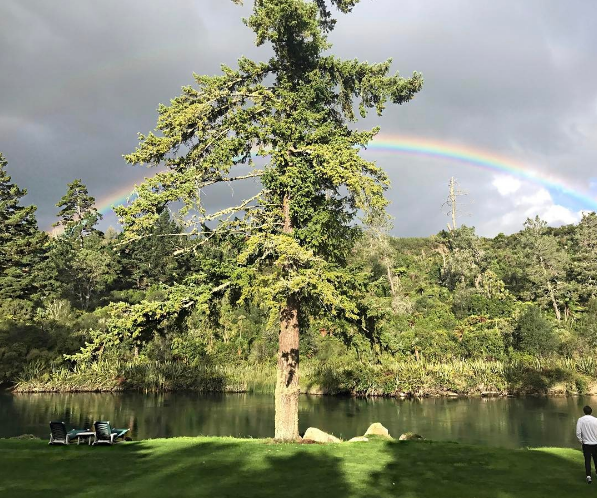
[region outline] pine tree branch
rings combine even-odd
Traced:
[[[216,212],[210,215],[202,217],[197,220],[199,223],[203,224],[210,221],[213,221],[226,215],[232,215],[240,211],[245,211],[249,209],[258,209],[260,206],[252,206],[249,208],[246,207],[252,202],[259,198],[263,194],[263,190],[254,196],[245,200],[240,204],[236,206],[229,207]]]
[[[223,177],[203,182],[197,187],[201,189],[217,183],[226,182],[232,182],[246,179],[260,177],[266,172],[262,170],[257,170],[249,174],[233,177]]]

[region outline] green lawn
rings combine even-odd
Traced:
[[[112,447],[67,446],[49,447],[44,441],[0,440],[0,497],[37,497],[167,497],[327,497],[489,497],[493,498],[591,496],[597,494],[597,482],[590,486],[585,483],[582,456],[578,450],[557,448],[511,450],[441,442],[391,442],[379,441],[325,445],[273,444],[267,441],[224,438],[174,438],[121,443]]]

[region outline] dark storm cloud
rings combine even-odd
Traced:
[[[192,82],[191,73],[216,74],[222,62],[232,65],[240,55],[266,60],[269,51],[253,47],[253,34],[239,20],[250,11],[250,1],[240,8],[228,0],[123,1],[7,0],[0,3],[0,148],[9,159],[9,171],[20,185],[29,189],[28,201],[38,205],[40,226],[48,227],[56,213],[54,206],[72,179],[81,177],[98,200],[147,174],[147,170],[124,165],[121,155],[135,149],[137,132],[147,132],[155,126],[157,104],[178,95],[181,86]],[[349,16],[341,16],[332,38],[335,53],[343,57],[379,61],[393,56],[395,68],[407,77],[414,69],[424,73],[425,87],[412,103],[388,108],[383,119],[369,117],[362,126],[381,125],[384,135],[412,135],[485,150],[540,168],[545,175],[556,175],[581,189],[587,187],[597,162],[597,32],[591,25],[597,13],[597,4],[591,1],[558,1],[400,0],[363,0]],[[427,235],[443,228],[447,220],[442,208],[450,176],[455,175],[468,193],[461,220],[487,234],[516,230],[534,208],[557,223],[581,208],[563,196],[553,197],[554,208],[539,187],[525,182],[514,194],[500,194],[493,183],[495,174],[436,159],[366,152],[388,170],[393,183],[390,212],[396,217],[395,233],[402,235]],[[224,191],[212,195],[214,205],[225,204]],[[241,199],[249,190],[241,185],[234,196]]]
[[[154,127],[157,105],[177,95],[182,85],[192,83],[192,72],[217,73],[221,62],[234,63],[238,53],[219,54],[220,37],[251,48],[252,36],[248,30],[238,30],[240,9],[222,2],[160,2],[132,1],[74,2],[14,1],[0,4],[0,148],[9,159],[9,170],[16,182],[29,190],[28,201],[39,205],[38,217],[41,226],[46,227],[52,222],[56,212],[54,205],[66,191],[66,183],[81,177],[96,198],[101,199],[122,185],[130,184],[148,174],[147,170],[124,165],[121,155],[135,149],[137,132],[146,132]]]

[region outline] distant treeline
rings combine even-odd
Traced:
[[[273,388],[279,323],[271,319],[271,311],[243,295],[242,282],[230,283],[245,241],[244,236],[209,237],[202,246],[192,243],[181,224],[165,209],[148,237],[127,241],[113,229],[103,233],[96,228],[101,217],[81,180],[70,182],[64,197],[57,202],[56,236],[38,230],[34,206],[20,205],[25,191],[12,183],[0,154],[0,383],[18,383],[22,389],[82,390],[145,389],[252,390],[257,377],[263,389]],[[550,229],[540,218],[528,219],[519,233],[488,238],[477,237],[474,228],[464,226],[426,238],[393,238],[377,227],[364,229],[353,247],[348,265],[354,269],[353,296],[359,317],[311,319],[308,308],[301,311],[301,357],[307,365],[302,383],[304,390],[390,395],[399,393],[545,391],[558,386],[564,392],[587,392],[596,376],[597,316],[597,215],[591,212],[579,224]]]

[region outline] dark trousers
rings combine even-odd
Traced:
[[[586,475],[589,476],[591,475],[591,457],[595,465],[596,473],[597,471],[597,445],[593,445],[583,444],[582,446],[585,463]]]

